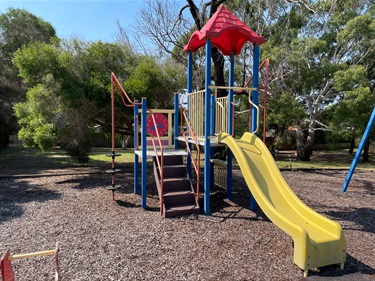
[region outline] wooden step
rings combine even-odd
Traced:
[[[199,207],[194,204],[185,204],[183,205],[176,205],[167,207],[167,205],[164,209],[164,217],[167,218],[181,216],[183,215],[198,214],[200,211]]]
[[[189,178],[185,177],[180,177],[182,178],[167,178],[163,180],[163,189],[164,193],[176,191],[190,191],[191,189],[191,183]]]
[[[183,163],[183,157],[180,155],[166,155],[168,156],[164,156],[163,160],[164,164],[164,166],[177,165],[182,165]],[[154,159],[153,158],[154,162],[156,160],[155,158],[157,157],[153,157]],[[160,161],[161,156],[158,156]]]
[[[172,166],[164,166],[163,173],[163,177],[166,178],[177,178],[186,177],[187,172],[186,169],[185,165],[176,165]]]
[[[165,206],[179,205],[190,204],[195,204],[195,195],[193,191],[191,190],[186,190],[182,191],[179,191],[165,192],[163,196]]]

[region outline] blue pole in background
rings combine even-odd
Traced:
[[[259,104],[258,96],[258,92],[259,74],[258,75],[259,69],[260,53],[260,49],[258,45],[254,45],[253,58],[253,72],[252,87],[256,89],[252,91],[252,94],[251,99],[254,104],[258,106]],[[252,132],[254,132],[258,125],[257,114],[257,109],[254,107],[252,107]],[[253,196],[251,194],[250,197],[250,210],[255,211],[257,208],[257,204]]]
[[[177,138],[178,138],[179,130],[179,93],[174,93],[174,149],[176,149],[176,151],[179,147],[179,144]]]
[[[228,148],[227,167],[227,198],[232,201],[232,167],[233,155],[232,151]],[[234,133],[233,123],[232,122],[234,115],[232,104],[234,99],[234,94],[233,89],[229,89],[228,94],[228,121],[227,119],[228,125],[228,131],[227,133],[231,135]],[[231,52],[230,57],[229,75],[228,86],[233,88],[234,84],[234,54],[232,53]]]
[[[346,191],[357,164],[362,152],[365,145],[367,141],[373,125],[375,121],[375,106],[366,128],[363,136],[360,143],[354,158],[353,160],[349,171],[342,187],[341,191],[344,192]]]
[[[210,146],[210,115],[211,117],[210,110],[210,100],[211,96],[209,87],[211,84],[211,45],[212,45],[210,40],[206,40],[206,58],[205,81],[205,99],[204,110],[205,108],[204,120],[205,124],[204,125],[205,145],[204,150],[204,211],[205,215],[211,215],[210,208],[210,192],[211,178],[211,174],[210,169],[211,171],[210,154],[211,151]]]
[[[142,192],[142,208],[146,209],[146,197],[147,171],[147,152],[146,131],[146,125],[147,105],[147,100],[146,98],[142,98],[142,116],[141,120],[142,132],[142,143],[141,141],[142,149],[142,184],[142,188],[141,186]]]
[[[137,194],[138,192],[139,178],[139,157],[135,152],[134,155],[134,193]],[[135,103],[134,110],[134,151],[139,148],[137,146],[138,140],[138,135],[136,129],[138,125],[138,101],[136,100],[133,102]]]

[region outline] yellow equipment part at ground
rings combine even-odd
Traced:
[[[230,148],[238,163],[250,191],[254,197],[257,203],[270,220],[282,230],[292,237],[294,244],[294,262],[304,271],[306,276],[309,269],[335,264],[341,264],[342,269],[346,256],[346,245],[343,230],[339,224],[319,214],[304,204],[296,195],[285,181],[266,145],[256,135],[249,133],[245,133],[241,139],[235,139],[229,135],[223,132],[218,135],[218,142],[226,144]]]

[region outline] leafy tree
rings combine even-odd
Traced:
[[[11,60],[15,52],[21,47],[31,42],[49,42],[51,38],[56,35],[54,28],[47,22],[23,9],[18,9],[10,8],[7,12],[0,15],[0,99],[0,134],[4,142],[0,142],[1,143],[6,145],[8,141],[8,134],[16,132],[16,120],[14,117],[12,107],[17,101],[24,99],[24,94],[26,90],[19,77],[17,69],[13,66]]]
[[[353,140],[358,137],[362,137],[364,131],[368,122],[371,113],[375,105],[375,95],[371,92],[366,70],[363,66],[354,65],[347,68],[348,69],[337,71],[335,74],[335,85],[336,89],[342,92],[344,97],[342,101],[332,106],[330,110],[331,117],[330,126],[333,130],[332,134],[336,135],[336,137],[342,137]],[[364,148],[363,161],[366,162],[369,160],[369,149],[370,143],[375,139],[375,134],[373,131]]]
[[[316,130],[327,129],[327,124],[321,123],[324,112],[329,109],[331,105],[342,98],[342,92],[335,87],[335,80],[339,76],[334,74],[353,66],[362,66],[366,73],[365,78],[369,81],[372,67],[374,63],[374,32],[372,28],[374,24],[373,8],[370,1],[347,1],[305,2],[305,5],[295,5],[287,9],[277,9],[284,16],[279,16],[277,21],[268,30],[268,40],[263,49],[263,55],[270,58],[272,63],[271,78],[275,82],[271,85],[273,98],[277,98],[282,95],[285,90],[293,94],[294,98],[304,106],[307,116],[299,121],[296,127],[297,131],[297,148],[298,158],[309,161],[312,150]],[[351,80],[351,76],[346,76],[347,84]]]
[[[112,72],[125,81],[125,88],[133,99],[140,99],[144,96],[148,97],[151,105],[160,106],[170,105],[173,98],[173,92],[181,88],[181,74],[179,68],[166,61],[162,64],[150,57],[142,56],[132,53],[130,49],[116,44],[97,42],[87,43],[74,39],[70,41],[54,42],[53,44],[41,43],[30,44],[19,49],[16,53],[13,61],[18,68],[23,81],[29,86],[26,102],[16,105],[17,115],[22,126],[20,137],[26,140],[26,144],[46,148],[58,141],[64,146],[71,155],[82,161],[87,161],[90,148],[90,133],[94,125],[101,125],[105,130],[111,128],[111,97],[110,92],[111,86],[110,73]],[[124,109],[118,96],[116,94],[116,106],[121,109],[116,111],[116,130],[123,134],[133,134],[132,123],[133,109]],[[43,107],[38,105],[42,103]],[[46,140],[55,140],[50,142]]]

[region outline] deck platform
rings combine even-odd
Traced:
[[[176,155],[180,155],[185,157],[186,156],[188,155],[187,151],[183,150],[169,149],[164,149],[164,156]],[[147,158],[151,158],[155,156],[156,156],[154,150],[147,150],[146,154],[147,156]],[[142,150],[135,150],[135,154],[142,158]],[[158,151],[158,155],[160,155],[160,151]]]
[[[217,136],[213,136],[211,137],[210,138],[210,145],[211,147],[215,147],[226,146],[223,144],[219,144],[217,140],[218,140]],[[198,144],[201,146],[205,146],[205,142],[204,139],[199,139],[198,137]],[[181,136],[177,137],[178,142],[179,141],[185,142],[183,136]],[[188,137],[188,142],[192,144],[194,144],[194,142],[192,138],[190,137]]]

